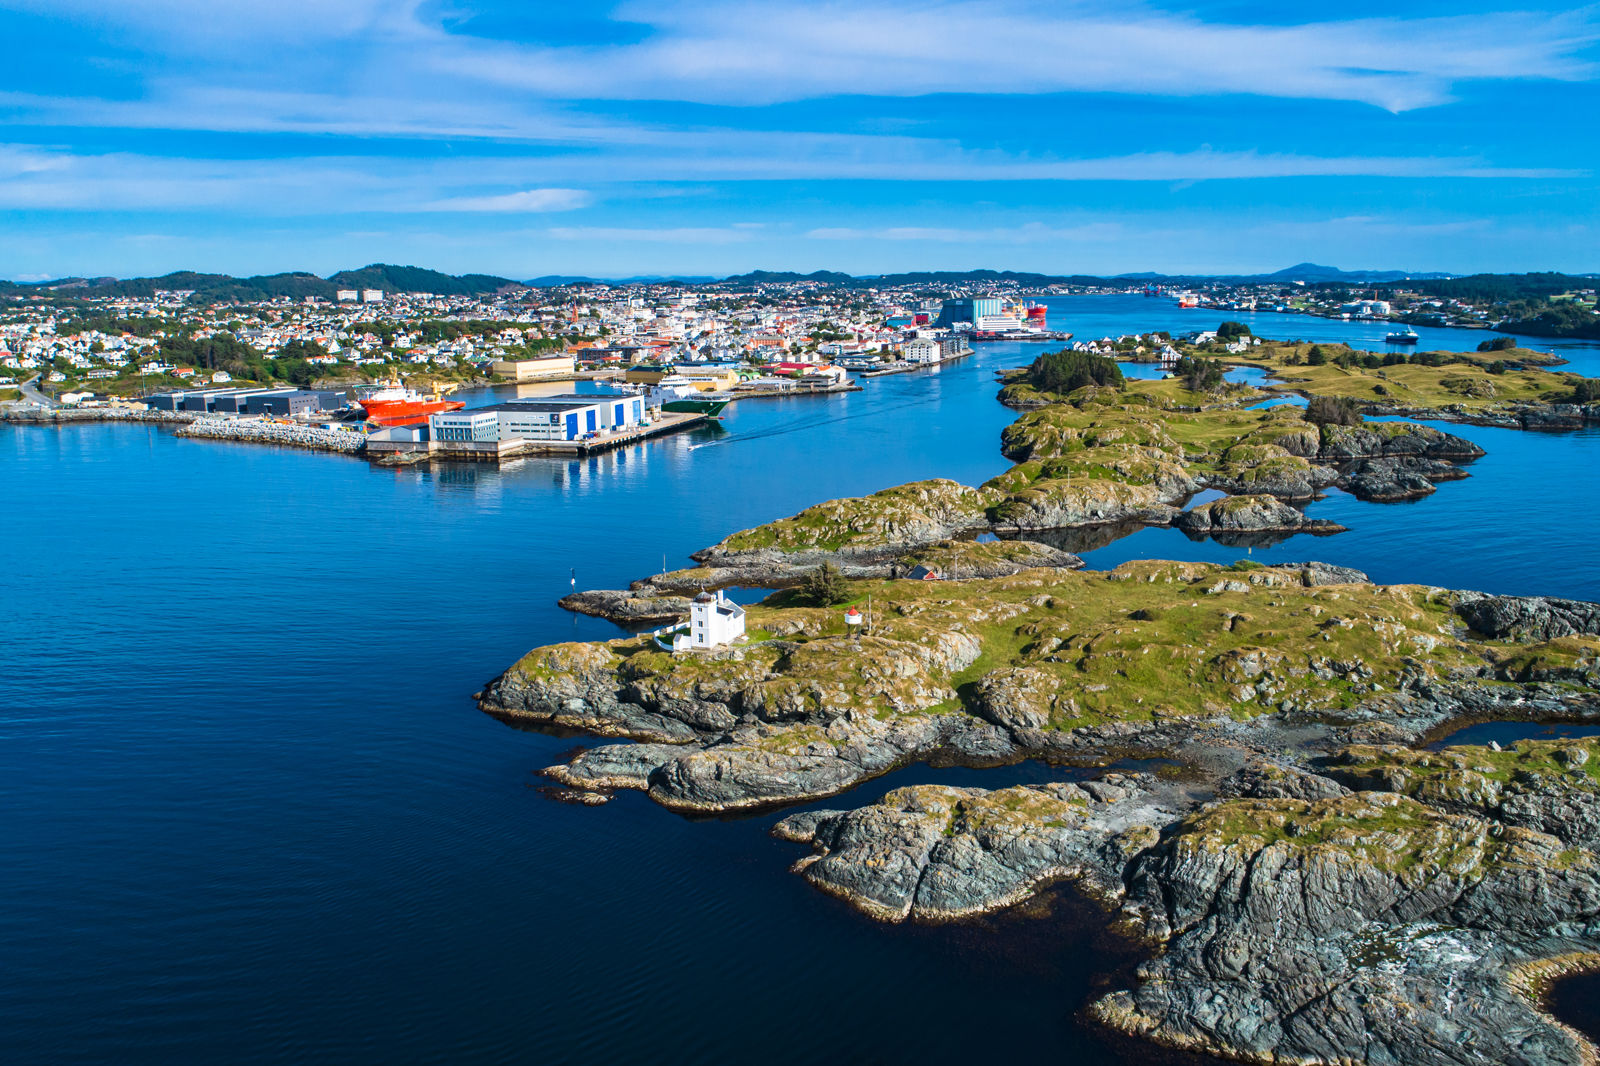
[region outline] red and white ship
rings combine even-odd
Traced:
[[[368,420],[383,426],[397,426],[418,424],[434,413],[457,410],[465,408],[465,402],[445,399],[437,389],[430,397],[396,382],[377,388],[356,401],[363,409]]]

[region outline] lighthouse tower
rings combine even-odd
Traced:
[[[731,643],[745,634],[745,613],[743,607],[726,599],[720,589],[715,594],[702,590],[692,601],[690,611],[690,630],[688,646],[695,649],[708,649]]]

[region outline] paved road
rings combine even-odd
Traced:
[[[35,375],[34,377],[20,384],[19,388],[23,400],[39,404],[46,407],[54,407],[58,405],[37,388],[36,384],[40,379],[40,375]]]

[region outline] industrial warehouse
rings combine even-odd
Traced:
[[[205,414],[247,415],[275,417],[299,417],[340,411],[349,404],[349,394],[344,390],[319,390],[288,387],[276,388],[257,388],[181,390],[158,393],[141,397],[142,402],[151,410]]]

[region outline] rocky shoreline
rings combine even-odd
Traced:
[[[1454,720],[1506,717],[1600,720],[1600,605],[1371,584],[1335,567],[1237,568],[1133,563],[1105,575],[1041,569],[953,586],[901,581],[877,586],[884,628],[856,639],[813,608],[751,608],[770,637],[676,659],[634,639],[538,649],[478,694],[483,710],[511,721],[629,739],[588,749],[547,774],[587,803],[630,788],[685,814],[754,810],[823,799],[917,760],[992,767],[1029,757],[1081,766],[1159,755],[1175,774],[1110,771],[1093,779],[992,789],[910,785],[861,808],[809,810],[782,819],[773,832],[809,848],[794,869],[810,883],[882,921],[952,921],[1009,906],[1061,880],[1104,905],[1151,953],[1129,986],[1096,998],[1088,1010],[1099,1023],[1164,1045],[1255,1062],[1461,1062],[1457,1047],[1478,1061],[1583,1063],[1594,1049],[1541,1012],[1515,982],[1551,961],[1600,955],[1600,798],[1600,739],[1422,753],[1409,747]],[[1200,653],[1161,642],[1195,627],[1192,597],[1213,639]],[[1133,669],[1134,648],[1158,654],[1155,691]],[[1299,624],[1316,636],[1273,647],[1262,640]],[[1170,671],[1187,661],[1192,700]]]
[[[690,814],[768,810],[844,798],[783,816],[773,833],[806,849],[792,869],[810,884],[880,921],[949,922],[1008,908],[1061,881],[1103,906],[1113,927],[1142,944],[1146,960],[1086,1006],[1095,1023],[1156,1045],[1254,1063],[1595,1063],[1600,1051],[1540,1008],[1543,983],[1600,961],[1600,738],[1420,752],[1424,741],[1461,722],[1495,720],[1600,722],[1600,604],[1403,585],[1375,586],[1360,572],[1323,564],[1135,562],[1094,574],[1072,553],[1038,540],[970,539],[983,533],[1045,538],[1061,526],[1093,530],[1113,521],[1176,525],[1191,536],[1240,537],[1338,533],[1291,505],[1335,484],[1378,501],[1423,495],[1482,451],[1460,438],[1410,424],[1310,425],[1292,409],[1196,411],[1151,390],[1131,396],[1089,393],[1028,412],[1006,431],[1003,447],[1018,467],[978,488],[933,480],[817,505],[792,518],[735,534],[693,556],[700,566],[640,580],[629,591],[577,593],[563,604],[634,625],[676,618],[696,589],[740,585],[785,589],[831,563],[872,614],[858,633],[832,608],[783,591],[747,609],[747,637],[713,650],[672,655],[645,637],[538,647],[475,695],[482,711],[517,725],[613,738],[544,771],[573,801],[602,804],[617,790],[638,790],[665,808]],[[1002,769],[1025,759],[1059,768],[1060,781],[995,788],[911,785],[852,806],[847,794],[861,783],[916,763]],[[1203,487],[1232,495],[1180,510]],[[943,580],[905,580],[914,565]]]
[[[1600,424],[1600,404],[1557,403],[1514,405],[1508,412],[1491,414],[1473,411],[1460,405],[1438,408],[1433,408],[1381,403],[1364,404],[1365,413],[1378,416],[1393,416],[1434,421],[1446,421],[1500,428],[1527,430],[1560,431],[1579,429],[1587,425]]]

